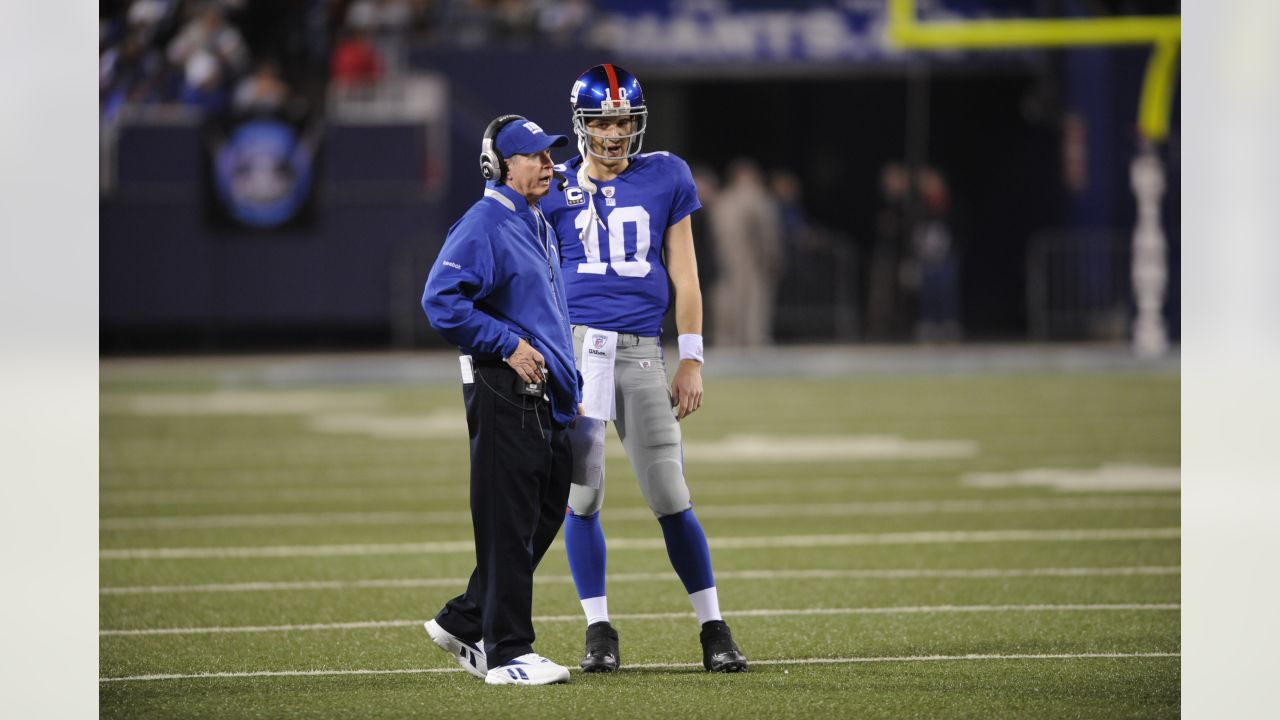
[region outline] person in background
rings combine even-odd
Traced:
[[[945,179],[937,169],[925,166],[918,174],[916,180],[920,203],[920,211],[911,228],[910,241],[911,254],[904,267],[904,282],[918,294],[915,333],[916,342],[953,342],[961,339],[959,284],[959,255],[950,221],[951,207],[950,192]]]
[[[908,194],[911,189],[910,174],[903,163],[891,162],[881,168],[879,208],[877,212],[875,238],[866,264],[869,269],[867,274],[866,323],[868,339],[879,341],[896,339],[901,332],[904,301],[899,268],[907,251],[905,237],[908,230]]]
[[[184,70],[183,82],[179,99],[183,104],[197,108],[207,115],[217,114],[227,109],[229,102],[229,95],[224,77],[224,71],[216,56],[209,52],[201,51],[193,55],[187,60]]]
[[[731,164],[724,189],[719,195],[714,211],[713,224],[721,277],[715,289],[716,329],[715,343],[729,347],[758,347],[772,344],[772,328],[777,286],[784,270],[785,250],[782,217],[777,201],[770,195],[759,166],[752,160],[740,157]]]
[[[330,64],[330,77],[337,86],[344,88],[365,88],[376,84],[384,77],[384,65],[377,48],[364,32],[350,31],[345,33],[334,49]]]
[[[190,59],[203,52],[213,56],[224,69],[224,74],[237,75],[248,70],[250,58],[248,48],[240,32],[226,20],[223,8],[217,3],[209,2],[198,13],[179,33],[169,45],[167,51],[168,58],[176,65],[189,66]]]
[[[712,226],[713,209],[721,189],[719,178],[714,169],[706,165],[698,164],[691,168],[699,200],[704,211],[695,213],[691,216],[698,269],[699,287],[714,288],[719,278],[719,270],[714,242],[715,232]],[[714,297],[710,293],[703,297],[704,311],[703,336],[715,337],[716,329],[714,325],[715,312]]]
[[[278,66],[273,61],[265,60],[258,64],[253,73],[240,81],[237,86],[232,101],[234,109],[243,111],[270,112],[280,109],[289,98],[289,88],[280,77]]]

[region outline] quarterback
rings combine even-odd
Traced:
[[[619,66],[607,64],[588,69],[573,84],[570,101],[580,156],[555,168],[566,178],[562,189],[546,196],[541,206],[557,232],[577,365],[584,377],[583,399],[585,414],[570,433],[574,456],[565,532],[570,569],[588,623],[582,670],[607,673],[620,667],[618,634],[609,621],[605,588],[606,546],[600,519],[605,487],[604,464],[605,423],[612,421],[625,449],[645,499],[659,522],[671,564],[685,587],[700,626],[704,668],[713,672],[745,671],[748,665],[721,616],[706,536],[693,511],[684,471],[679,422],[702,404],[702,307],[690,215],[701,207],[688,164],[668,152],[640,152],[648,113],[638,79]],[[669,388],[659,334],[672,300],[669,285],[673,290],[680,359]]]

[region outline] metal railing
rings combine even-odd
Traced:
[[[1131,253],[1128,244],[1122,236],[1111,230],[1077,230],[1053,229],[1039,232],[1031,237],[1027,259],[1026,290],[1029,333],[1034,340],[1120,340],[1128,335],[1131,311],[1129,270]]]
[[[853,341],[859,338],[859,286],[856,251],[847,237],[823,233],[823,242],[803,251],[792,251],[777,292],[773,336],[778,342]]]

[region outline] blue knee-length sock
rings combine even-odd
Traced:
[[[581,516],[569,511],[564,525],[566,546],[571,574],[580,600],[605,596],[605,582],[607,557],[605,540],[600,521],[598,512],[587,516]]]
[[[690,509],[683,512],[659,518],[668,554],[673,567],[690,595],[711,588],[715,585],[707,540],[704,532],[693,511]]]

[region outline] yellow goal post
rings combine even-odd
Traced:
[[[1167,136],[1181,35],[1181,21],[1179,16],[1144,16],[1134,17],[937,21],[921,22],[918,17],[916,0],[889,0],[888,40],[897,46],[910,49],[964,49],[987,50],[1018,48],[1053,48],[1122,45],[1153,45],[1153,51],[1146,70],[1139,103],[1138,126],[1146,140],[1161,141]]]

